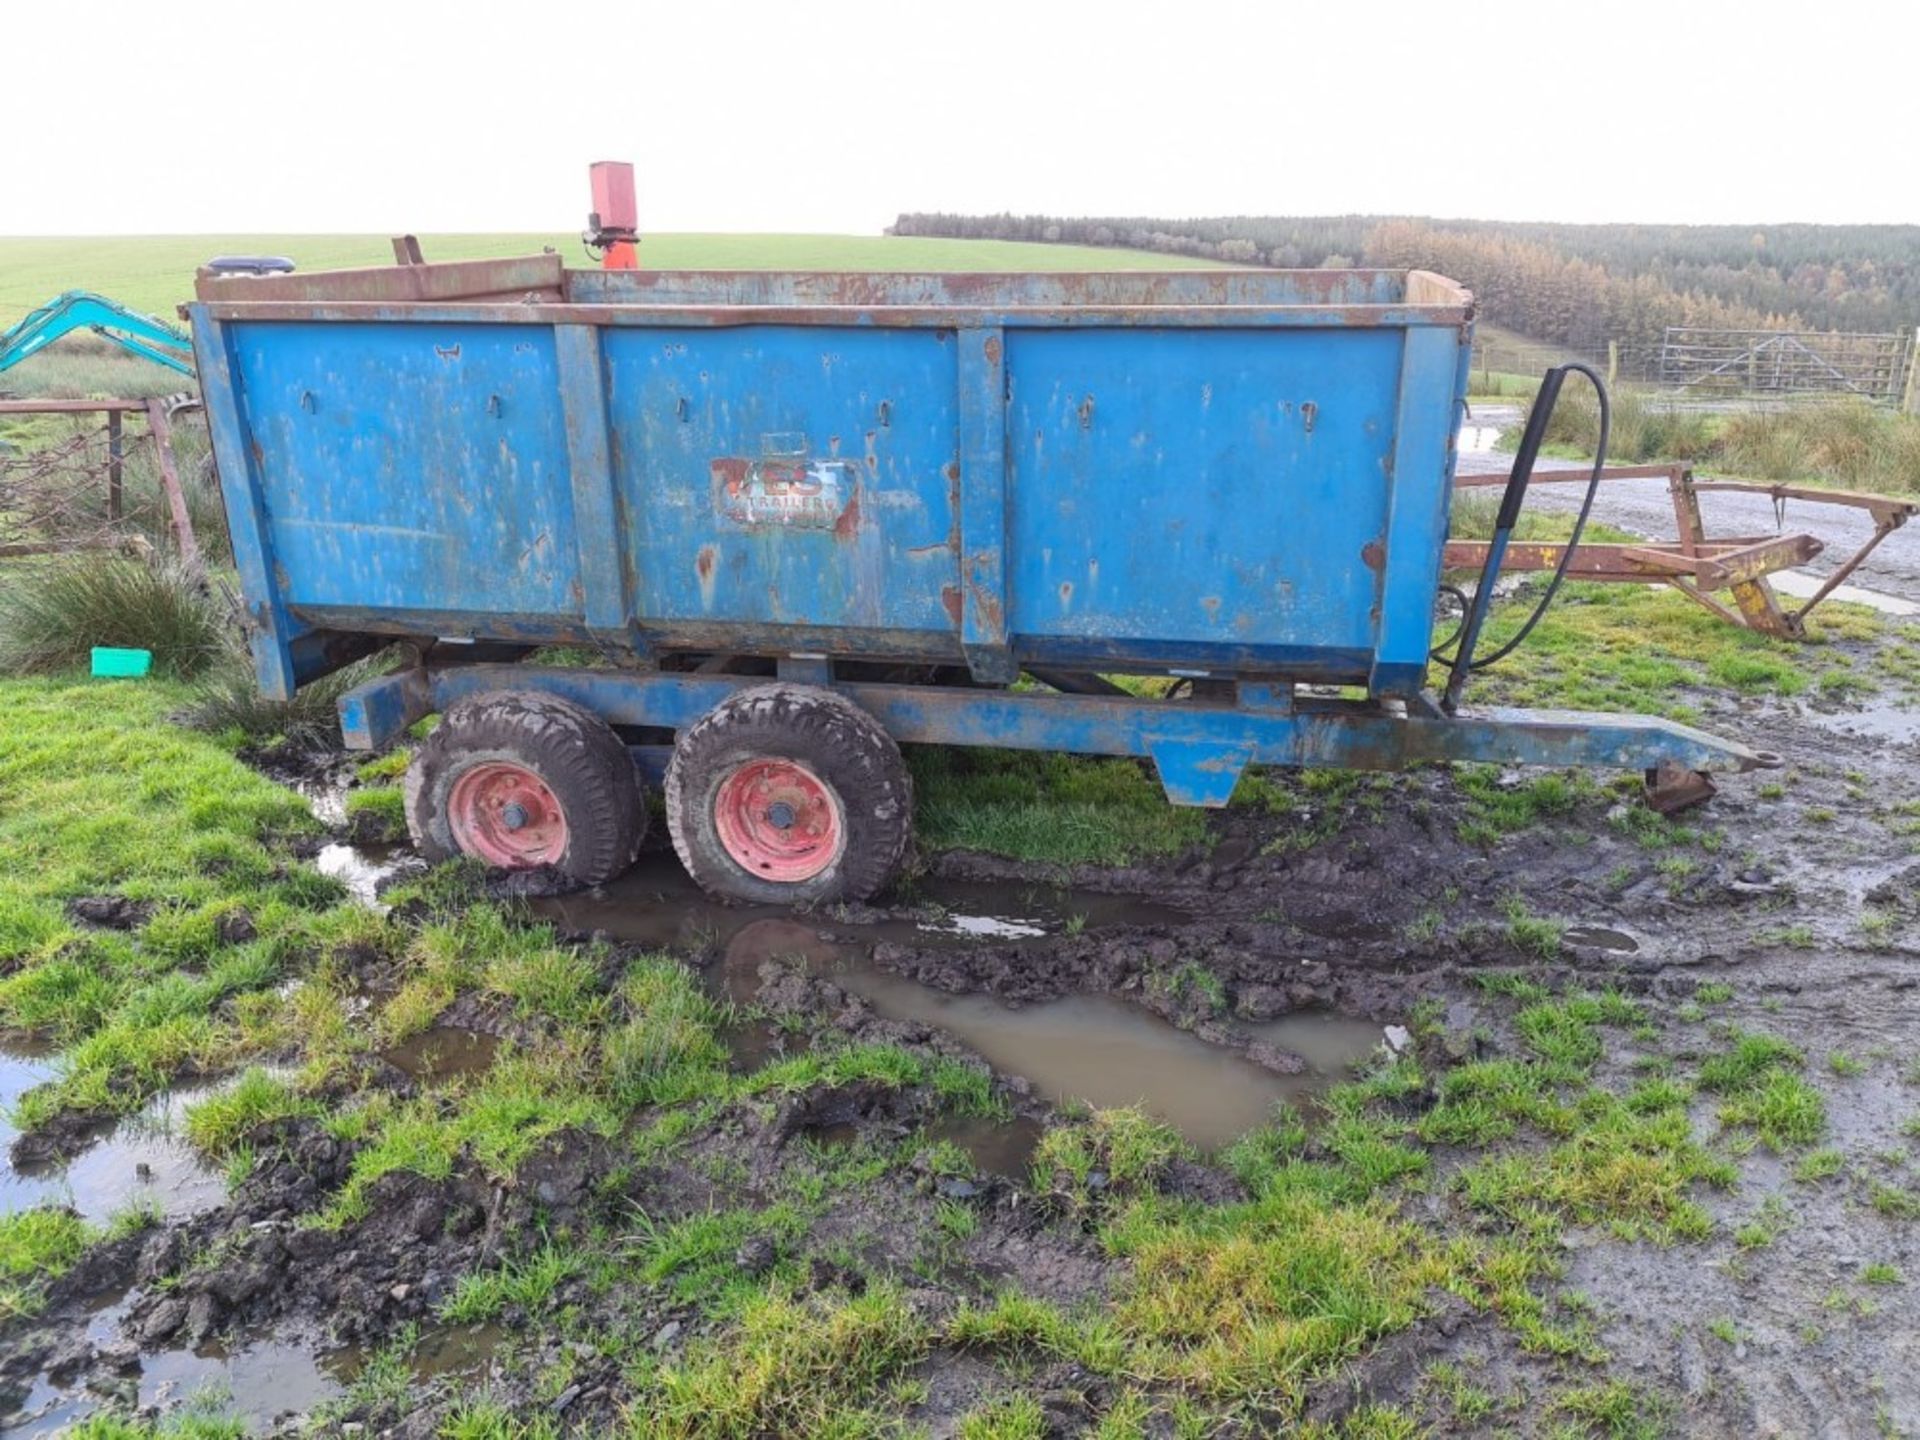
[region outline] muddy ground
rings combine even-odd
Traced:
[[[525,1253],[532,1235],[597,1235],[616,1253],[636,1228],[757,1204],[925,1135],[955,1141],[973,1163],[884,1163],[828,1196],[803,1234],[747,1235],[725,1249],[734,1270],[793,1273],[802,1289],[857,1293],[885,1279],[914,1314],[941,1318],[1008,1285],[1065,1307],[1099,1302],[1125,1267],[1028,1159],[1067,1098],[1143,1106],[1177,1123],[1199,1147],[1152,1177],[1163,1194],[1227,1204],[1244,1190],[1214,1149],[1282,1099],[1302,1104],[1353,1068],[1409,1048],[1428,1066],[1520,1053],[1509,1003],[1484,978],[1515,971],[1556,989],[1611,984],[1643,1004],[1650,1022],[1607,1052],[1596,1079],[1623,1088],[1657,1061],[1687,1063],[1732,1026],[1783,1035],[1827,1100],[1836,1174],[1796,1180],[1797,1157],[1721,1134],[1711,1097],[1693,1101],[1695,1125],[1738,1163],[1738,1184],[1696,1192],[1716,1224],[1707,1238],[1667,1246],[1576,1223],[1560,1234],[1563,1303],[1591,1322],[1591,1357],[1533,1354],[1494,1315],[1435,1292],[1415,1320],[1314,1381],[1304,1415],[1333,1422],[1365,1402],[1401,1407],[1440,1434],[1920,1435],[1920,1212],[1911,1119],[1920,1109],[1920,864],[1912,834],[1914,732],[1860,733],[1818,702],[1724,702],[1702,722],[1789,757],[1789,772],[1728,778],[1686,841],[1651,838],[1630,795],[1602,794],[1485,847],[1459,836],[1470,799],[1438,769],[1328,799],[1302,788],[1216,816],[1211,843],[1170,861],[1107,870],[938,853],[884,903],[797,915],[716,906],[694,894],[658,848],[609,891],[517,902],[615,959],[665,948],[754,1015],[728,1034],[738,1069],[852,1038],[992,1067],[1008,1120],[954,1120],[927,1086],[856,1082],[701,1112],[671,1150],[575,1132],[550,1140],[503,1186],[465,1165],[443,1181],[398,1171],[381,1178],[366,1218],[333,1230],[304,1223],[345,1180],[355,1148],[304,1117],[254,1137],[255,1165],[230,1193],[168,1139],[83,1127],[15,1140],[8,1185],[28,1185],[67,1155],[106,1154],[121,1174],[64,1180],[83,1210],[101,1185],[197,1184],[158,1226],[96,1246],[50,1289],[44,1310],[0,1327],[0,1391],[9,1433],[42,1434],[107,1407],[157,1415],[209,1380],[261,1432],[433,1435],[477,1387],[520,1421],[600,1434],[631,1419],[634,1355],[663,1364],[722,1327],[694,1292],[633,1265],[565,1277],[535,1311],[513,1304],[483,1327],[438,1318],[461,1276]],[[966,1348],[936,1343],[898,1417],[938,1436],[1003,1392],[1036,1398],[1044,1433],[1088,1434],[1117,1401],[1119,1379],[1043,1353],[1011,1366]],[[409,1053],[391,1053],[379,1083],[402,1095],[489,1060],[524,1021],[467,993]],[[337,833],[309,853],[371,900],[391,875],[417,870],[403,849],[354,847],[341,810],[318,805]],[[1549,1397],[1599,1379],[1626,1381],[1658,1428],[1575,1428]],[[1431,1174],[1404,1194],[1405,1212],[1442,1237],[1473,1226],[1449,1178],[1471,1156],[1436,1145]],[[1491,1415],[1441,1404],[1434,1377],[1450,1362],[1503,1401]],[[85,922],[135,930],[146,917],[101,903]],[[372,962],[356,982],[374,1004],[399,982]],[[1227,1433],[1261,1433],[1281,1420],[1235,1411]],[[963,1239],[942,1231],[943,1205],[974,1216]],[[1434,1102],[1431,1085],[1403,1100],[1413,1116]],[[1888,1266],[1897,1283],[1863,1284],[1866,1267]],[[1767,1244],[1734,1238],[1762,1216]],[[399,1340],[399,1367],[373,1363]],[[22,1084],[42,1073],[19,1051]],[[1174,1433],[1164,1410],[1145,1433]]]

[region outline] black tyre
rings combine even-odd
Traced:
[[[603,720],[574,703],[537,692],[490,692],[454,703],[412,761],[405,785],[407,819],[416,846],[429,861],[469,854],[496,868],[519,869],[547,866],[582,884],[602,884],[630,867],[648,824],[642,783],[627,748]]]
[[[735,693],[679,736],[666,776],[665,805],[672,841],[686,869],[703,888],[719,896],[761,903],[803,904],[826,900],[870,898],[895,877],[906,854],[912,827],[911,781],[897,746],[876,719],[839,694],[816,687],[773,683]]]

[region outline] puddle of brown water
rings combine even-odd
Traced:
[[[493,1064],[500,1042],[496,1036],[452,1027],[433,1026],[383,1051],[383,1059],[417,1080],[428,1082],[485,1071]]]
[[[385,911],[386,907],[378,899],[380,887],[391,878],[415,866],[413,852],[402,846],[359,846],[343,843],[331,843],[321,848],[314,857],[314,864],[320,872],[340,880],[358,903]]]
[[[443,1376],[459,1380],[481,1377],[490,1369],[496,1352],[509,1340],[509,1332],[499,1324],[487,1323],[435,1329],[421,1336],[407,1360],[415,1380],[426,1385]],[[360,1346],[348,1346],[320,1356],[320,1364],[327,1374],[350,1385],[359,1379],[369,1360],[369,1353]]]
[[[422,1338],[415,1350],[412,1363],[415,1377],[424,1383],[443,1376],[466,1377],[481,1375],[489,1369],[496,1351],[508,1340],[508,1332],[498,1324],[482,1324],[434,1331]]]
[[[1044,1127],[1039,1121],[1026,1117],[1018,1117],[1010,1121],[998,1121],[977,1117],[955,1117],[930,1128],[929,1134],[933,1139],[951,1141],[967,1153],[980,1173],[1019,1180],[1026,1177],[1034,1150],[1044,1132]]]
[[[44,1203],[65,1203],[65,1190],[45,1175],[24,1175],[17,1172],[7,1157],[20,1132],[13,1118],[16,1105],[27,1092],[57,1076],[52,1047],[29,1037],[10,1036],[0,1043],[0,1214],[10,1213]]]
[[[806,1053],[810,1047],[810,1037],[804,1032],[784,1029],[768,1020],[743,1020],[722,1028],[718,1036],[731,1055],[731,1067],[736,1073],[747,1074],[771,1064]]]
[[[649,855],[626,874],[602,889],[530,901],[534,911],[574,931],[602,931],[619,939],[654,948],[686,950],[730,945],[739,933],[756,922],[775,921],[816,936],[820,928],[853,929],[822,916],[815,920],[781,907],[732,906],[721,903],[698,889],[670,855]],[[910,899],[919,914],[856,927],[863,936],[916,944],[985,940],[1016,941],[1075,931],[1087,926],[1179,924],[1189,919],[1183,911],[1131,897],[1033,886],[1004,887],[953,881],[927,881],[916,889]],[[757,944],[773,944],[770,931]]]
[[[1851,737],[1878,739],[1900,744],[1920,744],[1920,711],[1886,703],[1870,703],[1856,710],[1831,713],[1813,710],[1804,710],[1805,718],[1823,729]]]
[[[288,1413],[305,1413],[342,1392],[350,1374],[336,1355],[317,1355],[310,1348],[265,1337],[230,1352],[215,1345],[143,1355],[139,1391],[141,1406],[170,1404],[208,1390],[226,1395],[224,1406],[233,1413],[262,1423]]]
[[[170,1407],[201,1396],[258,1429],[285,1415],[303,1414],[342,1393],[358,1366],[353,1352],[318,1353],[314,1346],[269,1334],[232,1349],[216,1344],[141,1353],[137,1376],[118,1398],[145,1407]],[[108,1408],[108,1397],[88,1391],[81,1382],[57,1387],[44,1374],[38,1378],[18,1412],[7,1416],[0,1435],[45,1435],[57,1433]],[[86,1326],[86,1338],[97,1346],[120,1338],[120,1323],[127,1310],[132,1292],[120,1291],[102,1295]]]
[[[1330,1015],[1294,1016],[1257,1029],[1258,1037],[1302,1056],[1308,1068],[1300,1075],[1279,1075],[1254,1064],[1238,1052],[1208,1043],[1123,1000],[1104,995],[1076,996],[1014,1009],[987,995],[949,995],[859,961],[836,967],[831,977],[890,1018],[923,1022],[948,1031],[999,1070],[1026,1078],[1055,1105],[1078,1100],[1099,1108],[1135,1105],[1169,1124],[1203,1149],[1217,1149],[1266,1121],[1277,1103],[1299,1101],[1327,1087],[1381,1043],[1378,1025]]]
[[[152,1209],[176,1221],[202,1213],[225,1202],[226,1186],[223,1173],[207,1164],[184,1136],[185,1110],[238,1077],[216,1083],[178,1088],[156,1097],[144,1110],[102,1129],[98,1139],[65,1164],[16,1167],[9,1162],[0,1176],[0,1209],[10,1210],[40,1203],[71,1206],[82,1218],[99,1225],[132,1208]]]
[[[1225,1144],[1265,1121],[1276,1102],[1298,1100],[1331,1084],[1382,1040],[1378,1025],[1325,1015],[1295,1016],[1255,1030],[1257,1037],[1306,1059],[1305,1073],[1286,1077],[1257,1066],[1236,1051],[1209,1044],[1124,1001],[1106,996],[1078,996],[1015,1010],[986,995],[951,995],[873,967],[867,955],[881,939],[910,944],[1018,943],[1091,927],[1182,923],[1184,913],[1130,897],[958,883],[927,884],[913,897],[925,906],[915,916],[855,925],[774,908],[722,906],[699,891],[669,857],[653,857],[604,890],[532,902],[537,911],[571,930],[599,931],[649,947],[719,951],[708,976],[715,991],[742,1008],[753,1004],[766,960],[793,959],[866,999],[884,1016],[939,1026],[1004,1072],[1025,1077],[1052,1102],[1082,1101],[1100,1107],[1138,1104],[1207,1149]],[[986,1127],[966,1141],[984,1167],[1001,1174],[1022,1172],[1034,1138],[1015,1127]],[[748,1069],[775,1054],[774,1037],[766,1026],[745,1026],[735,1064]]]

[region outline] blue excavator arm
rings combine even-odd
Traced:
[[[152,317],[134,311],[100,295],[78,290],[64,293],[36,309],[0,336],[0,373],[65,335],[79,329],[89,329],[139,356],[191,377],[194,373],[190,338],[185,333]]]

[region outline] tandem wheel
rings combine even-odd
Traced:
[[[417,848],[431,862],[467,854],[494,868],[521,869],[549,866],[582,885],[602,884],[626,870],[635,860],[648,822],[643,786],[629,750],[609,726],[586,708],[548,694],[530,692],[489,692],[453,703],[408,767],[405,790],[407,818]]]
[[[664,804],[673,845],[685,868],[702,887],[715,895],[758,903],[797,904],[870,898],[895,878],[906,857],[912,829],[911,781],[897,745],[875,718],[838,693],[812,686],[776,682],[736,692],[679,735],[666,775]]]

